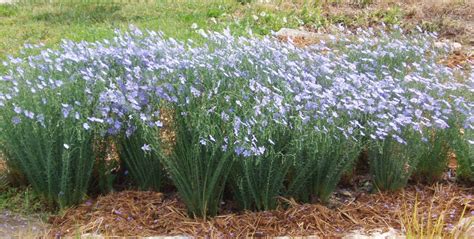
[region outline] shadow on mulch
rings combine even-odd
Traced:
[[[51,218],[52,227],[51,236],[58,235],[74,235],[78,233],[98,233],[103,235],[118,236],[185,235],[221,237],[241,237],[250,236],[254,237],[291,235],[296,236],[321,235],[328,236],[341,236],[353,230],[361,229],[366,231],[383,228],[400,228],[400,214],[405,210],[411,210],[418,202],[417,211],[426,213],[431,209],[432,215],[439,215],[444,212],[446,225],[454,225],[458,222],[462,212],[466,207],[466,216],[474,214],[474,199],[472,195],[473,189],[450,183],[444,183],[431,186],[421,185],[413,185],[398,193],[382,193],[370,194],[359,192],[346,193],[346,198],[338,197],[338,206],[330,208],[319,204],[299,204],[290,200],[285,200],[288,209],[281,208],[273,211],[232,213],[218,216],[208,221],[192,219],[187,216],[184,204],[174,196],[166,196],[161,193],[153,192],[127,191],[113,193],[85,203],[75,208],[69,209],[64,215]]]

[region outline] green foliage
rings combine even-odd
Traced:
[[[219,5],[218,7],[210,7],[207,11],[206,16],[210,18],[218,18],[222,15],[225,14],[227,9]]]
[[[64,84],[63,87],[40,94],[27,94],[28,90],[15,97],[15,101],[8,103],[25,105],[38,112],[42,112],[42,116],[36,116],[37,121],[28,120],[26,115],[27,109],[20,109],[25,115],[17,116],[13,107],[1,111],[0,131],[1,150],[5,152],[7,163],[15,166],[27,178],[33,189],[47,201],[52,206],[64,207],[78,203],[85,197],[89,185],[92,169],[95,159],[93,147],[93,133],[77,126],[77,122],[73,117],[63,118],[62,111],[62,104],[72,97],[79,100],[85,99],[84,82],[79,81]],[[18,81],[18,87],[29,89],[28,77],[35,77],[35,72],[24,72],[24,79]],[[78,113],[82,114],[93,109],[85,107]]]
[[[291,133],[282,129],[278,136],[273,136],[274,145],[270,147],[265,147],[268,149],[263,155],[247,157],[240,157],[235,160],[231,183],[235,193],[235,197],[241,208],[245,209],[270,210],[277,208],[277,197],[282,195],[284,187],[283,183],[287,176],[288,171],[293,162],[293,156],[288,154],[288,144],[291,140]]]
[[[141,148],[145,145],[145,140],[142,129],[140,129],[128,137],[124,136],[119,139],[119,146],[120,156],[136,185],[142,190],[153,190],[158,191],[161,187],[164,172],[163,172],[159,156],[154,151],[145,151]],[[158,135],[154,136],[158,138]]]
[[[18,160],[15,164],[19,165],[22,172],[26,175],[34,190],[40,194],[51,204],[63,207],[75,204],[81,201],[86,194],[94,160],[94,156],[92,148],[91,135],[80,130],[69,128],[67,124],[52,121],[55,125],[56,129],[46,128],[30,123],[25,123],[18,127],[13,127],[3,132],[9,139],[8,143],[4,146],[14,157],[7,160]],[[63,146],[68,145],[68,150]]]
[[[26,215],[39,214],[46,217],[50,213],[47,206],[40,196],[34,192],[31,188],[12,188],[8,187],[0,193],[0,211],[5,210]]]
[[[327,26],[328,22],[326,17],[324,15],[322,9],[318,7],[316,8],[308,8],[304,7],[301,13],[301,19],[305,25],[308,25],[313,27],[316,28]]]
[[[450,138],[451,146],[456,156],[457,164],[457,169],[456,173],[458,178],[462,181],[473,183],[474,181],[474,145],[469,143],[468,140],[474,138],[474,130],[461,130],[455,125],[450,131]]]
[[[73,24],[79,22],[86,23],[90,24],[101,23],[108,21],[113,22],[118,21],[122,21],[127,20],[121,14],[117,14],[121,10],[121,6],[117,4],[110,3],[104,4],[99,3],[95,4],[85,3],[78,3],[76,4],[71,4],[59,5],[55,10],[43,12],[33,15],[32,19],[36,21],[41,21],[45,22],[49,24]]]
[[[393,24],[391,25],[399,24],[404,14],[403,13],[399,7],[390,7],[392,8],[387,8],[389,9],[375,11],[371,16],[372,20],[371,21],[376,24],[380,22],[387,24]]]
[[[233,158],[232,157],[233,151],[230,149],[223,151],[220,146],[224,144],[225,133],[221,124],[219,116],[210,116],[199,110],[197,110],[199,106],[194,105],[194,111],[183,111],[183,109],[174,109],[174,114],[173,128],[176,135],[176,139],[171,152],[165,152],[162,142],[157,131],[149,128],[147,131],[147,139],[154,151],[158,152],[161,156],[163,164],[173,183],[176,187],[181,198],[186,205],[190,216],[196,217],[207,218],[216,215],[222,198],[225,184],[232,167]],[[202,132],[207,130],[215,137],[216,142],[207,144],[202,142]]]
[[[11,17],[18,13],[18,9],[15,5],[5,4],[0,4],[0,17]]]
[[[242,209],[263,211],[264,210],[271,210],[277,208],[277,197],[280,196],[283,190],[283,184],[292,161],[289,157],[282,154],[267,153],[264,155],[238,159],[234,164],[233,177],[233,187],[236,201],[237,201]]]
[[[381,9],[373,11],[360,13],[353,16],[348,15],[344,14],[335,14],[329,16],[329,24],[340,23],[338,24],[343,24],[347,26],[370,26],[370,25],[383,23],[391,25],[397,25],[401,23],[402,17],[405,15],[399,7],[392,7],[385,9]]]
[[[466,139],[460,135],[454,140],[453,145],[455,151],[457,163],[458,163],[457,174],[458,178],[463,181],[474,182],[474,147],[468,143]]]
[[[440,179],[447,166],[447,162],[449,149],[449,136],[447,132],[442,130],[438,130],[440,131],[430,133],[432,134],[427,136],[429,137],[425,143],[421,142],[420,143],[423,147],[418,154],[419,154],[415,171],[413,177],[418,181],[424,182],[433,183]]]
[[[395,191],[404,187],[407,183],[417,163],[416,153],[418,145],[411,142],[404,144],[398,142],[392,138],[387,138],[382,142],[373,144],[369,149],[369,165],[373,183],[378,190],[385,191]]]
[[[293,144],[293,148],[295,152],[295,160],[290,175],[290,180],[288,190],[288,196],[294,197],[305,202],[309,202],[314,195],[323,201],[327,201],[339,182],[343,173],[347,171],[349,166],[353,164],[360,152],[361,146],[353,140],[346,139],[341,135],[337,134],[337,131],[331,131],[334,135],[315,132],[309,130],[296,135]]]
[[[107,193],[113,191],[113,188],[115,181],[116,176],[113,171],[119,167],[119,163],[117,159],[112,158],[114,152],[112,150],[114,146],[113,142],[111,138],[106,138],[104,139],[95,137],[93,145],[96,158],[93,168],[92,178],[91,185],[89,190],[93,193],[97,193],[102,194]]]

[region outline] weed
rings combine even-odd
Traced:
[[[30,188],[26,187],[22,188],[16,188],[6,187],[0,194],[0,210],[8,210],[12,212],[17,213],[24,215],[40,215],[42,219],[46,219],[49,214],[55,210],[50,210],[51,208],[47,207],[46,202],[40,198],[42,197],[36,193]]]
[[[445,207],[441,212],[436,212],[433,205],[435,200],[436,195],[434,195],[429,207],[427,211],[420,211],[418,197],[416,197],[415,202],[412,208],[409,208],[407,204],[403,204],[402,209],[399,216],[401,224],[407,238],[427,238],[431,239],[438,238],[467,238],[467,231],[474,223],[474,218],[472,217],[464,218],[467,207],[467,203],[459,218],[458,224],[450,228],[446,221],[446,217],[448,214],[448,208],[454,204],[453,200],[446,202]]]

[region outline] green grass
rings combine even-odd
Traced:
[[[57,44],[64,38],[78,41],[82,40],[91,41],[112,37],[115,28],[124,29],[131,24],[144,28],[163,31],[170,36],[183,39],[196,37],[197,35],[190,27],[194,22],[200,26],[206,25],[211,29],[219,30],[213,25],[208,23],[209,16],[216,16],[222,11],[232,9],[235,4],[227,3],[181,2],[175,3],[159,1],[155,3],[72,3],[0,5],[0,55],[15,54],[25,42],[36,43],[42,42],[48,46],[53,46]]]
[[[41,219],[46,220],[51,213],[37,194],[33,192],[30,188],[15,188],[10,187],[2,189],[0,192],[0,212],[6,210],[23,215],[38,215]]]
[[[13,5],[5,4],[0,6],[0,60],[8,55],[17,55],[24,43],[43,43],[49,47],[57,46],[61,39],[65,38],[77,41],[93,41],[112,37],[115,29],[126,29],[132,24],[140,28],[161,31],[168,36],[183,40],[188,39],[199,40],[199,34],[191,26],[195,23],[200,29],[220,31],[229,26],[234,34],[245,35],[250,30],[257,35],[266,35],[283,27],[296,28],[303,25],[315,28],[326,26],[333,23],[344,23],[350,25],[362,25],[375,21],[382,21],[390,23],[397,23],[402,13],[395,9],[381,10],[372,14],[353,17],[341,15],[329,15],[324,13],[321,7],[308,4],[289,7],[283,1],[265,5],[256,3],[242,4],[235,0],[181,0],[173,1],[167,0],[145,1],[115,1],[111,0],[89,1],[71,0],[67,1],[52,1],[48,4],[43,1],[25,1]]]

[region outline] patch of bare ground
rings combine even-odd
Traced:
[[[379,24],[387,18],[397,18],[392,20],[408,28],[416,26],[421,26],[428,30],[438,32],[441,38],[449,39],[460,42],[464,45],[474,46],[474,0],[377,0],[369,1],[365,0],[311,1],[296,0],[294,1],[278,1],[278,8],[284,9],[301,10],[303,6],[310,7],[320,7],[323,15],[333,23],[341,22],[352,27],[366,27]],[[268,8],[275,5],[275,1],[263,1],[262,5]],[[400,12],[393,11],[389,12],[398,8]]]
[[[421,218],[431,215],[437,217],[444,215],[445,230],[448,230],[456,225],[464,211],[464,217],[470,217],[474,212],[473,188],[458,185],[448,182],[431,186],[421,185],[413,185],[400,192],[392,193],[379,193],[371,194],[361,191],[337,192],[331,206],[319,204],[299,204],[292,200],[281,199],[281,207],[277,210],[261,212],[236,212],[228,209],[218,216],[208,221],[187,217],[185,206],[176,196],[168,196],[155,192],[124,191],[100,197],[68,210],[64,215],[52,217],[50,221],[52,225],[52,236],[63,235],[71,235],[78,231],[82,233],[98,233],[103,235],[124,236],[183,235],[220,237],[238,237],[283,236],[287,235],[298,236],[308,236],[312,235],[328,237],[341,237],[354,230],[367,231],[393,228],[402,229],[401,218],[403,212],[412,213],[415,205]]]
[[[435,30],[439,32],[442,37],[452,39],[469,45],[474,46],[474,1],[470,0],[422,0],[422,1],[406,0],[402,7],[406,13],[404,20],[408,23],[422,25],[424,25],[429,28],[431,26]]]

